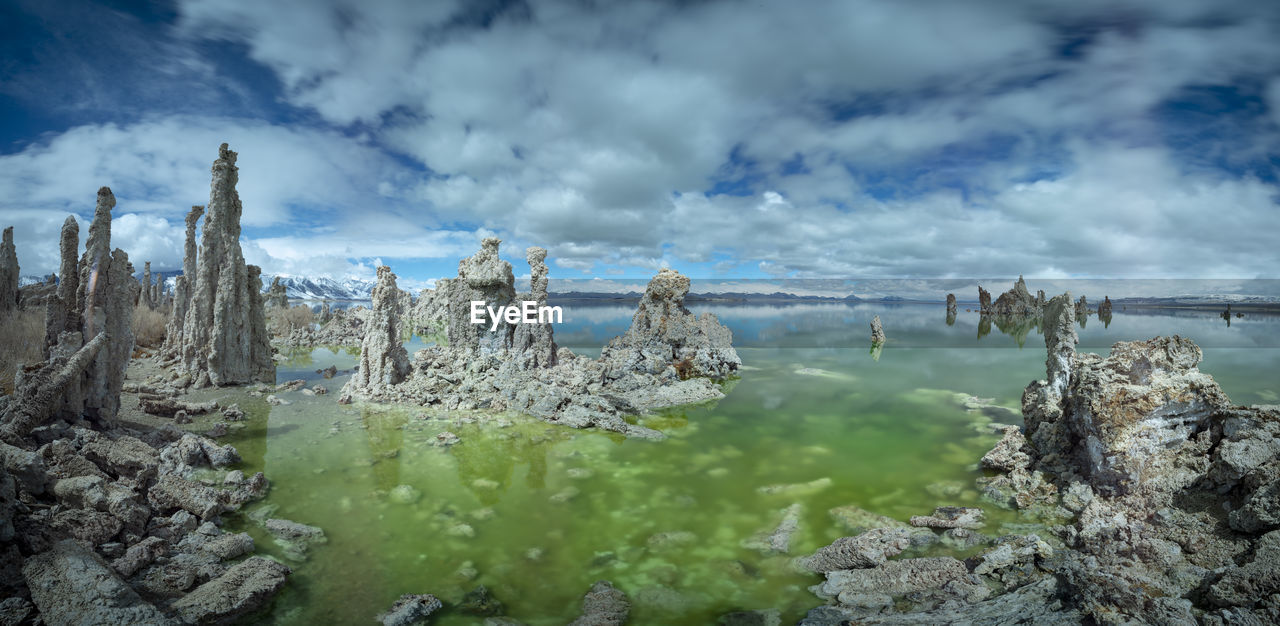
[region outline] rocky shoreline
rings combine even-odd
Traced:
[[[827,578],[811,590],[829,603],[811,610],[802,625],[942,623],[1260,624],[1280,622],[1280,435],[1280,406],[1234,407],[1212,378],[1196,369],[1202,352],[1192,341],[1178,336],[1116,343],[1108,357],[1076,352],[1075,309],[1069,293],[1052,299],[1045,307],[1047,378],[1030,384],[1023,395],[1024,428],[1007,427],[1001,441],[980,462],[991,474],[978,482],[988,498],[998,505],[1017,509],[1039,522],[1037,532],[979,539],[988,547],[971,558],[927,557],[892,559],[921,541],[918,534],[896,521],[838,541],[797,563]],[[912,518],[909,526],[975,531],[983,527],[979,511],[940,506],[934,515]]]

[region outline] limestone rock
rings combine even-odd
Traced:
[[[876,314],[871,321],[871,338],[873,345],[883,344],[886,339],[879,317]]]
[[[144,270],[141,282],[142,288],[140,292],[141,296],[141,302],[134,304],[141,304],[146,306],[150,309],[154,309],[157,304],[154,299],[154,295],[151,270],[151,262],[147,260],[144,264]]]
[[[735,375],[742,362],[731,344],[731,332],[710,312],[696,317],[684,307],[684,298],[691,286],[688,278],[673,270],[663,269],[650,281],[633,317],[631,325],[624,334],[611,340],[603,350],[600,359],[606,366],[606,377],[615,380],[630,372],[659,374],[671,366],[681,378],[700,377],[723,379]]]
[[[1081,318],[1086,317],[1089,312],[1088,304],[1086,298],[1083,294],[1076,303],[1074,312],[1076,317]]]
[[[450,347],[489,354],[503,351],[511,346],[511,337],[513,326],[502,322],[493,330],[489,324],[472,324],[470,319],[471,301],[479,301],[490,307],[508,306],[515,300],[514,277],[510,263],[500,259],[498,255],[500,239],[490,237],[483,240],[481,250],[471,257],[465,258],[459,262],[458,277],[449,284],[447,335]]]
[[[936,508],[932,516],[912,516],[909,521],[912,526],[944,529],[957,528],[975,529],[983,526],[984,513],[981,508],[971,507],[944,506]]]
[[[521,367],[525,369],[541,368],[553,366],[556,362],[557,347],[554,340],[551,323],[521,323],[514,328],[512,339],[512,350]],[[545,262],[547,251],[540,247],[529,247],[526,256],[531,272],[531,293],[518,295],[517,300],[536,302],[539,307],[547,305],[548,268]]]
[[[594,583],[588,593],[584,596],[582,614],[572,622],[570,626],[621,626],[627,622],[631,605],[625,593],[613,586],[611,582],[602,580]]]
[[[122,626],[140,624],[172,624],[177,622],[168,618],[154,606],[146,602],[113,571],[99,556],[76,541],[68,539],[56,543],[50,550],[28,558],[22,570],[34,602],[45,624],[112,624]]]
[[[409,372],[408,355],[402,343],[400,324],[402,313],[395,276],[387,266],[380,266],[377,271],[378,281],[372,292],[372,315],[367,326],[361,349],[360,363],[357,371],[344,391],[363,392],[389,385],[397,385],[404,381]]]
[[[185,219],[185,240],[183,268],[183,274],[175,278],[175,285],[173,297],[173,304],[166,330],[166,336],[161,352],[167,356],[177,356],[183,344],[183,334],[185,319],[190,305],[192,284],[198,271],[198,248],[196,240],[196,230],[200,218],[204,212],[204,206],[192,206]]]
[[[187,623],[209,624],[214,623],[230,623],[239,618],[265,607],[286,582],[287,577],[291,572],[290,568],[276,561],[255,556],[234,565],[220,576],[203,584],[181,599],[173,603],[172,608]]]
[[[847,605],[854,596],[865,594],[877,594],[893,596],[937,589],[950,582],[965,580],[970,572],[962,562],[950,557],[927,557],[888,561],[878,567],[866,569],[837,570],[827,573],[827,581],[812,589],[822,598],[837,600]]]
[[[245,264],[239,241],[242,206],[235,188],[238,178],[235,153],[222,143],[217,160],[213,164],[211,189],[194,283],[191,287],[191,301],[183,326],[182,364],[195,386],[243,384],[250,382],[274,382],[275,370],[259,294],[261,287],[259,268]]]
[[[1021,317],[1038,316],[1041,312],[1042,299],[1031,296],[1022,277],[1020,275],[1013,288],[1000,296],[990,308],[990,313],[996,315]]]
[[[429,617],[443,607],[443,603],[432,594],[405,594],[399,597],[388,611],[375,618],[385,626],[411,626],[427,623]]]
[[[280,276],[274,276],[271,284],[265,297],[265,306],[269,308],[288,308],[289,304],[288,305],[287,287],[280,283]]]
[[[1098,307],[1097,311],[1099,318],[1107,317],[1111,317],[1112,313],[1112,304],[1108,296],[1104,296],[1104,300]]]
[[[948,315],[955,315],[957,311],[958,306],[956,296],[952,293],[948,293],[946,297],[946,308]]]
[[[992,307],[991,294],[989,292],[979,285],[978,289],[979,293],[979,309],[982,314],[993,314],[994,310]]]
[[[889,557],[895,556],[910,547],[912,532],[904,528],[874,528],[854,537],[844,537],[819,550],[812,555],[798,560],[797,565],[812,572],[824,573],[840,570],[877,567],[886,563]]]
[[[0,313],[16,310],[18,306],[18,287],[20,272],[13,236],[13,226],[4,228],[3,235],[3,240],[0,244]]]

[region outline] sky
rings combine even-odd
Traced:
[[[207,203],[210,166],[222,141],[238,152],[245,257],[269,274],[371,278],[377,265],[389,264],[407,288],[452,274],[485,236],[499,236],[517,275],[528,274],[524,248],[546,246],[552,278],[638,279],[668,266],[705,280],[1014,277],[1049,279],[1280,278],[1280,1],[1084,0],[693,2],[290,0],[206,0],[85,2],[6,0],[0,4],[0,225],[12,225],[24,276],[57,270],[57,232],[68,213],[78,216],[85,236],[98,186],[115,191],[113,243],[159,272],[181,268],[184,216],[191,205]]]

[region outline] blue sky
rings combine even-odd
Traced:
[[[407,286],[456,272],[456,263],[489,234],[504,238],[504,254],[523,275],[525,246],[547,246],[553,278],[642,278],[667,265],[701,278],[1015,277],[1042,278],[1275,278],[1280,255],[1280,3],[1216,1],[742,2],[364,2],[353,0],[180,0],[173,2],[5,2],[0,14],[0,220],[13,226],[24,275],[55,270],[57,230],[68,212],[88,220],[97,186],[110,185],[118,199],[112,243],[161,270],[180,267],[183,217],[190,206],[207,202],[210,164],[223,140],[239,153],[246,258],[271,274],[372,277],[375,264],[389,263]]]

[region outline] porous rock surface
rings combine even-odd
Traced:
[[[582,614],[570,624],[574,626],[621,626],[627,622],[631,606],[626,594],[620,590],[614,587],[612,583],[606,580],[601,580],[594,583],[589,591],[583,598]]]
[[[448,345],[422,349],[414,355],[408,377],[398,384],[373,379],[345,390],[343,397],[385,402],[407,402],[451,410],[468,409],[516,410],[575,428],[596,427],[638,437],[661,438],[659,432],[627,422],[623,416],[653,409],[718,399],[724,396],[715,381],[734,375],[741,362],[731,345],[731,334],[711,313],[696,317],[682,306],[690,281],[676,272],[665,270],[651,281],[626,334],[612,340],[597,361],[556,347],[550,324],[529,324],[532,328],[517,330],[522,324],[470,324],[470,301],[477,300],[492,308],[526,299],[541,303],[546,299],[545,251],[533,247],[527,253],[532,275],[532,293],[517,296],[510,264],[498,258],[498,239],[488,238],[478,253],[460,262],[458,277],[436,287],[445,292],[432,298],[437,303],[447,296],[446,332]],[[389,333],[390,317],[366,324],[365,337]]]
[[[0,242],[0,314],[17,309],[18,305],[20,271],[13,236],[13,226],[4,228],[2,242]]]
[[[1197,368],[1202,352],[1191,340],[1177,336],[1116,343],[1107,356],[1076,352],[1076,307],[1068,293],[1049,300],[1045,308],[1046,378],[1030,383],[1023,395],[1024,428],[1009,426],[980,464],[997,475],[978,480],[986,496],[999,506],[1020,509],[1032,519],[1058,520],[1033,534],[1001,536],[984,551],[962,563],[914,558],[869,565],[852,546],[878,542],[866,534],[840,540],[809,558],[816,563],[847,568],[827,573],[827,582],[813,589],[829,603],[810,612],[801,624],[1014,623],[1168,623],[1249,624],[1275,623],[1280,616],[1280,412],[1274,407],[1233,406],[1216,382]],[[949,512],[933,518],[962,518]]]
[[[191,383],[196,387],[229,385],[253,382],[274,382],[275,368],[266,328],[261,292],[260,268],[245,264],[239,241],[242,206],[235,187],[238,179],[237,155],[223,143],[212,169],[212,182],[194,283],[190,285],[191,299],[183,324],[180,362]]]
[[[875,315],[870,323],[871,329],[871,338],[873,345],[883,344],[886,340],[882,325],[879,316]]]
[[[377,283],[372,291],[372,308],[368,328],[361,344],[361,354],[358,369],[343,393],[359,393],[389,385],[396,385],[404,381],[409,371],[409,359],[402,342],[401,329],[402,305],[396,285],[396,277],[387,266],[380,266],[377,270]]]
[[[196,205],[191,207],[185,219],[185,236],[183,270],[183,275],[176,277],[171,312],[166,328],[166,335],[160,354],[167,360],[172,361],[180,356],[183,340],[185,319],[190,306],[192,283],[197,273],[198,257],[198,248],[196,240],[196,231],[199,220],[204,212],[204,206]]]

